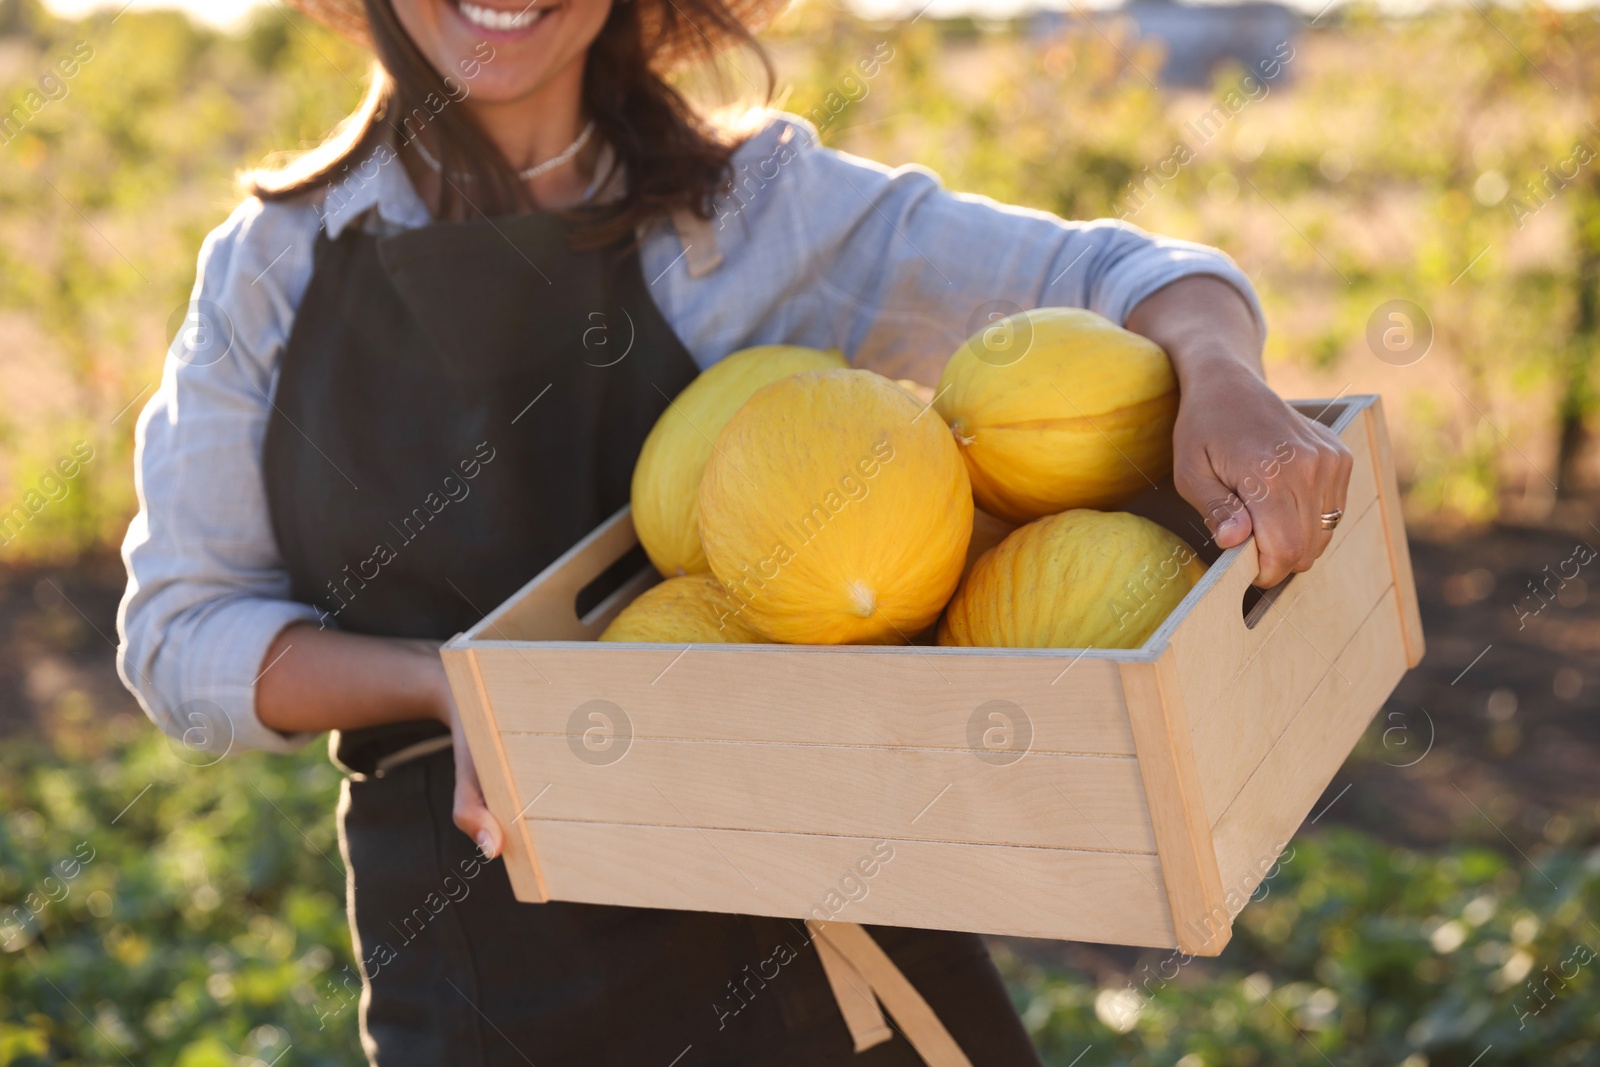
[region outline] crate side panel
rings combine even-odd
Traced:
[[[1371,449],[1373,474],[1377,478],[1379,507],[1383,510],[1391,567],[1394,574],[1409,666],[1415,666],[1423,656],[1425,644],[1396,475],[1393,465],[1386,422],[1381,399],[1375,398],[1373,404],[1363,412]]]
[[[515,897],[524,902],[541,902],[547,899],[536,846],[527,824],[515,818],[523,803],[517,791],[517,779],[510,769],[492,713],[482,688],[473,653],[456,647],[441,649],[441,656],[474,764],[479,770],[485,802],[503,830],[502,854]]]
[[[1222,893],[1205,801],[1194,759],[1191,733],[1170,650],[1154,664],[1122,664],[1125,694],[1137,746],[1142,778],[1165,879],[1165,889],[1180,949],[1189,954],[1212,956],[1221,952],[1231,934],[1230,924],[1210,919],[1222,911]]]
[[[1391,588],[1374,607],[1365,624],[1337,659],[1338,672],[1329,672],[1214,828],[1219,865],[1230,897],[1248,898],[1276,854],[1290,840],[1407,669],[1400,614],[1395,591]]]
[[[1211,702],[1194,731],[1196,763],[1204,786],[1208,818],[1214,823],[1311,695],[1387,589],[1392,588],[1381,512],[1371,506],[1343,536],[1333,552],[1291,584],[1300,587],[1300,595],[1290,603],[1274,602],[1256,627],[1264,640],[1257,653]]]
[[[547,822],[541,825],[541,850],[549,857],[548,878],[553,898],[593,903],[794,917],[832,917],[851,922],[1170,948],[1175,943],[1157,859],[1152,856],[1014,847],[659,827]],[[892,859],[882,862],[883,849],[892,850]]]
[[[597,762],[579,736],[505,735],[510,770],[525,795],[541,798],[528,811],[529,820],[593,821],[871,837],[896,836],[919,840],[1010,844],[1154,853],[1155,845],[1136,760],[1125,757],[1056,756],[1034,753],[1008,764],[992,763],[963,751],[690,742],[635,739],[615,762]]]
[[[1092,658],[1000,656],[981,653],[937,657],[824,650],[706,646],[617,647],[598,644],[558,648],[477,646],[478,663],[501,731],[565,735],[579,707],[600,699],[622,712],[634,738],[939,748],[970,751],[970,737],[982,737],[993,713],[1010,718],[1027,731],[1026,751],[1104,755],[1135,754],[1115,662]]]

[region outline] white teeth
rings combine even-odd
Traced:
[[[523,29],[531,25],[544,15],[544,9],[530,5],[518,11],[499,10],[460,0],[458,8],[468,21],[484,29],[507,31]]]

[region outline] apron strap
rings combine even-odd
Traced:
[[[888,1025],[868,982],[827,937],[819,935],[815,922],[808,922],[823,969],[853,1040],[855,1052],[860,1053],[893,1037],[893,1031]]]
[[[865,929],[857,924],[807,920],[807,926],[817,947],[823,967],[859,1053],[893,1036],[874,998],[881,1002],[911,1045],[929,1067],[973,1067],[927,1002]]]

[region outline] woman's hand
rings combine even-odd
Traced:
[[[1294,411],[1267,386],[1261,375],[1260,346],[1254,320],[1242,295],[1225,281],[1209,276],[1193,276],[1168,285],[1139,304],[1127,319],[1127,328],[1151,338],[1168,352],[1179,380],[1181,396],[1174,436],[1174,480],[1180,495],[1203,515],[1220,548],[1231,548],[1255,534],[1259,556],[1258,586],[1272,587],[1293,572],[1305,572],[1328,546],[1333,532],[1320,527],[1320,515],[1343,508],[1352,462],[1350,453],[1328,428]]]
[[[503,841],[501,829],[486,807],[435,640],[388,638],[323,629],[312,623],[294,623],[280,631],[265,654],[256,692],[256,710],[262,724],[285,733],[348,730],[388,723],[435,718],[451,727],[456,773],[454,821],[490,859],[499,854]]]
[[[1343,508],[1352,462],[1351,455],[1330,429],[1294,411],[1259,378],[1243,369],[1229,373],[1219,371],[1183,392],[1174,435],[1174,479],[1179,493],[1202,513],[1220,548],[1231,548],[1255,534],[1260,564],[1256,585],[1271,588],[1291,573],[1306,571],[1329,545],[1333,531],[1321,528],[1320,515]]]
[[[499,856],[503,841],[501,829],[487,806],[460,719],[439,654],[437,644],[424,642],[427,647],[423,651],[430,656],[434,668],[433,691],[434,716],[449,727],[452,735],[455,776],[453,807],[453,823],[474,841],[487,860]]]

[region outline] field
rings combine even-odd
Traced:
[[[1600,538],[1600,456],[1594,444],[1600,300],[1600,131],[1590,124],[1600,83],[1600,22],[1592,13],[1463,6],[1398,19],[1341,7],[1296,34],[1279,79],[1222,69],[1208,91],[1171,92],[1155,84],[1162,57],[1111,20],[1050,29],[956,21],[872,24],[815,3],[788,13],[770,35],[779,73],[775,103],[813,118],[827,143],[877,160],[932,166],[950,186],[1075,217],[1123,216],[1147,229],[1222,246],[1255,280],[1272,320],[1268,376],[1287,395],[1383,392],[1399,450],[1430,653],[1381,713],[1217,961],[1095,946],[1002,940],[993,947],[1047,1062],[1078,1067],[1318,1064],[1430,1067],[1593,1063],[1599,1055],[1600,809],[1592,783],[1600,758],[1600,606],[1587,565],[1556,588],[1547,577]],[[243,36],[223,36],[162,13],[58,22],[21,0],[0,0],[0,502],[0,874],[0,1064],[360,1064],[333,812],[337,777],[318,745],[290,758],[248,754],[216,763],[158,735],[117,682],[110,661],[121,572],[114,550],[131,513],[131,427],[184,307],[200,239],[237,202],[236,170],[323,133],[359,96],[365,63],[353,49],[307,22],[269,10]],[[754,74],[744,66],[723,79],[741,93]]]

